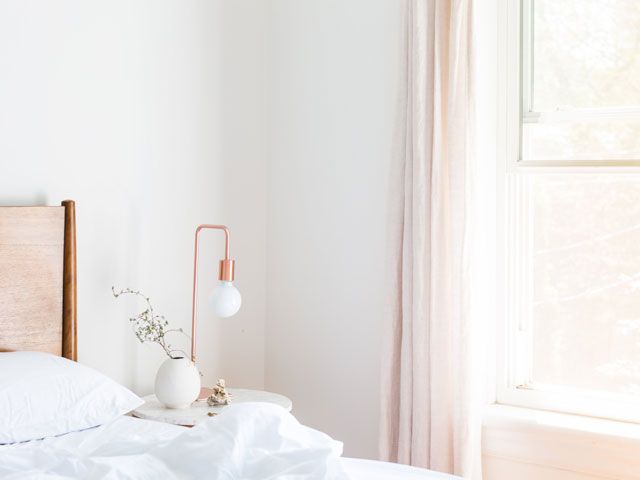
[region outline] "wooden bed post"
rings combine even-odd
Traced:
[[[76,286],[77,282],[76,259],[76,238],[75,215],[75,202],[72,200],[64,200],[61,205],[65,207],[64,220],[64,241],[63,264],[63,307],[62,342],[62,356],[75,361],[77,360],[77,297]]]

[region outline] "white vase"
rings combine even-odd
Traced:
[[[197,398],[199,394],[201,386],[201,382],[199,372],[193,362],[186,358],[181,357],[179,358],[170,358],[164,361],[157,373],[155,381],[155,394],[159,401],[167,407],[173,409],[188,408]]]

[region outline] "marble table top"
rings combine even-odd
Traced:
[[[218,414],[226,406],[208,406],[207,401],[196,401],[189,408],[181,409],[170,409],[161,404],[154,395],[150,395],[143,397],[145,403],[130,413],[132,416],[144,419],[184,426],[193,426],[200,422]],[[290,399],[282,395],[265,391],[231,388],[226,388],[231,396],[231,404],[246,402],[265,402],[274,403],[284,408],[290,412],[292,408],[292,403]]]

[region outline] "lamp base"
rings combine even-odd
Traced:
[[[204,387],[201,387],[200,392],[196,401],[202,402],[206,402],[207,398],[212,394],[213,394],[213,389]]]

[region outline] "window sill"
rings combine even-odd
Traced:
[[[533,464],[592,475],[621,479],[640,479],[640,424],[635,424],[602,419],[500,405],[488,405],[483,418],[483,455],[524,463]]]

